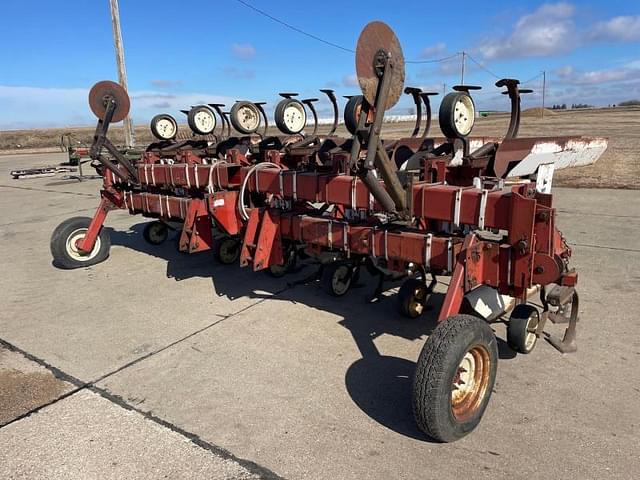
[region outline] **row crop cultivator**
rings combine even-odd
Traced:
[[[189,126],[199,137],[177,142],[178,123],[169,115],[156,115],[150,128],[158,139],[135,161],[123,156],[107,138],[109,126],[127,116],[130,101],[124,89],[112,82],[100,82],[90,91],[90,107],[99,119],[90,155],[104,180],[99,208],[93,218],[74,218],[62,223],[53,233],[51,247],[56,265],[66,268],[83,267],[107,259],[110,239],[102,227],[109,210],[120,209],[156,219],[145,226],[144,239],[157,245],[167,238],[167,222],[181,222],[179,249],[189,253],[213,249],[221,263],[239,263],[280,277],[290,269],[299,254],[320,260],[322,285],[334,296],[344,295],[363,265],[379,276],[378,295],[384,278],[406,278],[397,295],[403,315],[418,318],[440,274],[451,278],[438,318],[438,326],[429,337],[418,360],[413,393],[414,416],[421,430],[439,441],[454,441],[476,428],[492,393],[498,358],[496,339],[488,323],[511,310],[507,330],[508,344],[525,354],[534,348],[547,320],[568,325],[562,338],[548,336],[549,341],[562,352],[574,351],[578,304],[577,273],[568,266],[571,250],[557,227],[550,187],[554,170],[594,163],[606,148],[607,139],[582,137],[518,138],[521,90],[514,78],[497,81],[511,100],[511,120],[505,138],[470,137],[476,114],[471,92],[479,87],[460,85],[442,99],[438,119],[444,138],[430,138],[432,93],[404,87],[404,59],[396,36],[384,23],[373,22],[364,29],[357,44],[356,69],[363,94],[349,98],[343,116],[351,137],[337,137],[338,103],[333,91],[323,90],[334,107],[334,123],[329,135],[317,135],[316,99],[297,100],[294,93],[285,93],[275,112],[275,122],[283,135],[267,136],[267,117],[262,103],[237,102],[228,113],[218,104],[197,106],[186,112]],[[414,99],[418,115],[412,136],[394,141],[381,139],[384,112],[396,104],[403,91]],[[308,111],[315,118],[313,133],[304,133]],[[540,298],[541,310],[527,302],[532,294]]]

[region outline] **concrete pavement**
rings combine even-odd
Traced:
[[[97,203],[98,182],[74,183],[56,179],[10,180],[8,170],[46,162],[42,156],[0,157],[0,283],[0,339],[68,378],[72,386],[38,400],[43,408],[0,429],[0,462],[13,477],[51,477],[72,471],[85,478],[183,476],[195,478],[231,478],[249,476],[300,478],[617,478],[634,478],[640,467],[639,431],[640,415],[640,325],[637,321],[640,280],[640,194],[636,191],[557,189],[560,227],[575,246],[573,264],[579,270],[581,296],[578,353],[562,356],[542,341],[531,355],[516,355],[501,341],[496,390],[479,429],[461,441],[449,445],[433,444],[415,428],[410,409],[410,384],[415,360],[433,324],[436,309],[417,322],[401,321],[391,298],[373,306],[363,302],[373,285],[368,277],[343,299],[328,298],[317,285],[288,286],[289,278],[277,280],[236,267],[218,266],[209,252],[190,256],[178,253],[171,242],[156,248],[145,244],[140,233],[144,219],[115,211],[106,222],[112,230],[112,255],[105,263],[81,270],[61,271],[52,267],[48,244],[51,230],[68,216],[91,215]],[[168,456],[177,459],[175,464],[137,462]],[[34,408],[33,402],[12,409],[14,418]],[[505,338],[503,324],[494,324],[498,337]],[[298,279],[312,272],[306,267],[293,276]],[[101,448],[87,448],[90,437],[97,444]],[[434,295],[431,302],[437,307],[442,295]]]

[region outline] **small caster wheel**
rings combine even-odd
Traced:
[[[537,309],[531,305],[525,304],[519,304],[513,310],[510,316],[507,328],[507,342],[511,348],[521,353],[528,354],[533,350],[537,343],[538,337],[536,334],[540,319],[539,314]]]
[[[53,231],[50,243],[50,248],[54,261],[54,265],[60,268],[67,269],[72,269],[90,266],[102,262],[108,258],[110,249],[110,237],[106,230],[102,227],[96,239],[92,251],[87,253],[80,251],[77,246],[78,242],[85,236],[92,219],[87,217],[74,217],[63,222]]]
[[[348,291],[354,279],[358,277],[357,268],[347,263],[336,262],[324,266],[322,270],[321,281],[322,288],[331,295],[337,297],[345,295]]]
[[[222,264],[229,265],[237,262],[239,258],[241,249],[240,242],[236,238],[230,237],[223,237],[215,242],[214,250],[214,254],[217,260]]]
[[[153,221],[147,223],[144,228],[143,232],[143,236],[145,240],[149,243],[153,245],[159,245],[163,243],[167,240],[168,236],[168,228],[166,224],[162,222],[158,221]]]
[[[431,291],[427,285],[421,280],[414,278],[410,278],[405,281],[400,288],[397,297],[401,313],[408,317],[413,319],[418,317],[424,312],[426,304],[429,298]]]
[[[286,248],[283,253],[284,259],[284,264],[280,265],[272,265],[266,270],[269,275],[275,278],[280,278],[289,273],[295,268],[297,261],[297,256],[295,248]]]
[[[451,442],[460,439],[475,429],[481,420],[490,399],[495,382],[498,358],[497,342],[494,333],[486,321],[470,315],[459,314],[448,318],[439,324],[429,336],[418,359],[414,378],[412,400],[414,416],[418,427],[433,439],[442,442]]]

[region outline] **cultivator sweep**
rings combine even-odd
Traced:
[[[496,83],[511,100],[511,120],[504,138],[470,137],[476,114],[471,93],[479,87],[460,85],[444,97],[439,108],[439,122],[444,138],[430,137],[432,93],[404,87],[404,59],[395,33],[382,22],[372,22],[361,32],[356,51],[356,68],[363,95],[350,97],[343,114],[350,137],[337,137],[338,103],[333,90],[323,90],[334,109],[334,123],[328,135],[317,135],[316,98],[298,100],[295,93],[284,93],[275,111],[275,122],[282,135],[267,135],[268,120],[262,103],[239,101],[227,112],[218,104],[196,106],[185,112],[194,138],[177,142],[178,122],[169,115],[157,115],[150,126],[157,139],[136,161],[125,158],[107,137],[109,126],[127,116],[130,101],[123,88],[112,82],[100,82],[92,88],[88,102],[99,120],[90,154],[103,180],[100,205],[94,217],[68,219],[53,232],[51,247],[56,265],[66,268],[84,267],[107,259],[110,239],[102,227],[109,210],[120,209],[156,219],[146,225],[145,240],[156,245],[166,240],[169,221],[182,224],[178,249],[191,253],[212,249],[223,264],[236,263],[277,276],[286,274],[301,255],[319,260],[321,283],[335,297],[346,293],[364,265],[380,279],[374,298],[382,293],[384,279],[407,277],[398,292],[398,304],[403,315],[416,319],[422,312],[439,275],[451,276],[436,330],[430,335],[417,362],[413,396],[414,415],[420,428],[434,439],[451,442],[469,433],[480,421],[492,392],[498,358],[496,340],[488,323],[509,312],[507,342],[519,352],[529,353],[543,334],[546,320],[568,324],[563,338],[547,337],[560,352],[574,352],[578,304],[577,273],[569,267],[571,250],[557,227],[551,187],[554,170],[594,163],[607,147],[607,139],[578,137],[518,138],[521,93],[517,79],[503,79]],[[403,92],[413,97],[418,115],[411,136],[393,141],[381,138],[385,111],[394,106]],[[305,133],[308,111],[315,118],[312,133]],[[541,309],[527,302],[532,295],[539,297]]]

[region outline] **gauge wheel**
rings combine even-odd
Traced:
[[[152,118],[150,126],[152,134],[160,140],[173,140],[176,136],[178,132],[178,125],[176,119],[170,115],[166,114],[159,114]]]
[[[212,133],[216,126],[216,117],[212,109],[205,105],[201,105],[191,108],[188,114],[188,125],[194,133],[201,135],[208,135]]]
[[[427,285],[421,280],[414,278],[410,278],[403,283],[399,290],[397,297],[398,302],[401,313],[407,317],[413,319],[419,317],[424,311],[431,292]]]
[[[350,134],[355,135],[358,126],[360,114],[364,97],[362,95],[358,95],[350,98],[347,103],[345,107],[344,114],[344,120],[345,126]]]
[[[261,122],[261,117],[260,112],[257,106],[251,102],[247,101],[238,101],[232,107],[230,113],[230,121],[234,128],[239,132],[245,134],[251,134],[256,132],[260,126]]]
[[[526,304],[519,304],[512,310],[507,327],[507,342],[509,346],[518,352],[526,354],[530,353],[535,347],[537,343],[538,337],[536,333],[540,320],[539,312],[534,306]]]
[[[450,442],[460,439],[475,429],[483,416],[491,396],[495,381],[498,357],[497,341],[492,330],[484,320],[470,315],[455,315],[440,323],[429,336],[422,350],[417,363],[413,386],[412,400],[414,416],[419,428],[432,438],[442,442]]]
[[[348,263],[336,262],[324,266],[322,270],[321,279],[321,287],[330,295],[338,297],[345,295],[348,291],[350,287],[354,282],[354,277],[357,281],[358,272],[359,269]]]
[[[463,138],[469,135],[473,128],[475,120],[475,105],[471,96],[465,92],[452,92],[445,96],[442,101],[439,110],[439,119],[440,127],[444,135],[448,138]]]
[[[166,224],[162,222],[158,221],[153,221],[146,224],[143,230],[143,238],[149,243],[153,245],[159,245],[163,243],[167,240],[168,236],[168,228]]]
[[[279,102],[274,113],[274,117],[276,125],[281,132],[288,134],[299,134],[305,128],[307,120],[306,111],[303,104],[298,100],[291,98],[286,98]]]
[[[225,237],[215,241],[214,254],[220,264],[229,265],[234,264],[239,260],[241,245],[238,239],[231,237]]]
[[[110,250],[110,238],[108,232],[102,227],[97,237],[92,251],[88,253],[81,252],[77,246],[78,242],[85,236],[92,219],[88,217],[75,217],[64,221],[53,231],[50,242],[50,248],[53,258],[55,266],[65,269],[72,269],[90,266],[102,262],[108,258]]]
[[[284,259],[284,263],[281,265],[270,265],[267,271],[269,275],[275,278],[280,278],[289,273],[295,268],[297,261],[297,254],[295,248],[291,247],[285,249],[283,253]]]

